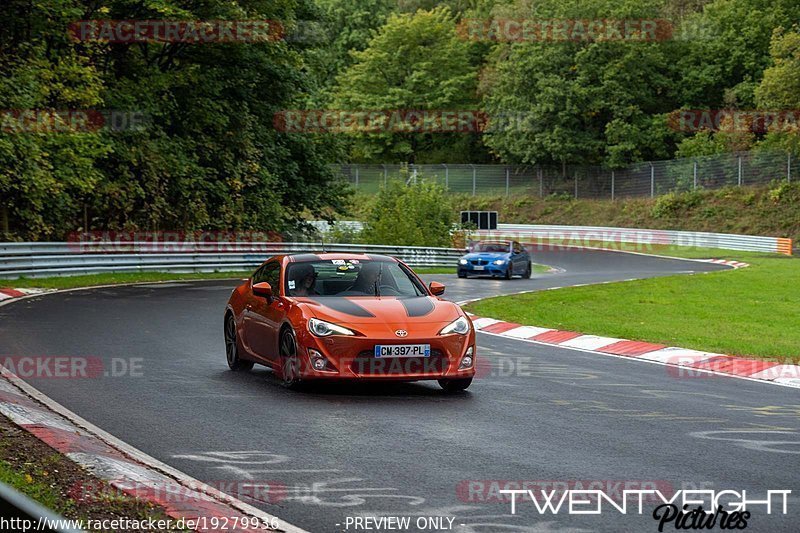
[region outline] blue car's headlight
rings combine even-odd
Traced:
[[[462,259],[459,260],[459,264],[464,265],[465,265],[469,262],[467,260],[462,258]]]
[[[494,263],[496,265],[501,265],[505,264],[506,260],[504,259],[497,259],[499,260],[495,260]]]

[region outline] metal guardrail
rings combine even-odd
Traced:
[[[450,248],[405,247],[351,244],[243,242],[169,242],[147,241],[129,242],[94,242],[0,243],[0,278],[62,276],[114,272],[141,272],[146,271],[187,272],[240,271],[255,268],[271,256],[288,253],[333,252],[372,253],[394,256],[413,267],[428,266],[453,266],[465,250]]]
[[[482,238],[505,238],[528,242],[532,239],[542,243],[578,244],[589,245],[595,242],[633,244],[645,251],[649,245],[667,245],[724,249],[729,250],[750,251],[780,253],[786,255],[792,255],[792,239],[747,235],[681,231],[585,226],[512,224],[499,224],[497,231],[477,231],[477,235]]]
[[[5,526],[2,530],[9,531],[38,531],[48,533],[78,533],[82,531],[68,527],[72,522],[57,515],[4,483],[0,483],[0,523]]]

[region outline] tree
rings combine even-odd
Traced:
[[[367,48],[353,53],[354,63],[339,76],[334,102],[337,109],[366,111],[425,110],[458,110],[475,108],[476,69],[470,65],[469,43],[457,36],[455,23],[449,10],[445,8],[437,8],[430,11],[420,10],[413,14],[393,14],[370,42]],[[478,134],[467,136],[463,133],[380,132],[376,133],[356,133],[353,158],[357,160],[374,161],[398,160],[412,162],[419,162],[425,152],[456,153],[466,158]]]
[[[505,160],[529,163],[580,163],[616,166],[638,160],[669,157],[674,141],[661,116],[676,107],[675,80],[679,77],[674,65],[682,43],[675,42],[629,41],[580,39],[560,41],[543,39],[499,45],[493,55],[492,74],[484,98],[484,105],[489,116],[515,112],[527,117],[523,127],[490,132],[484,141]],[[544,0],[533,5],[520,0],[511,16],[522,19],[658,19],[660,4],[656,2],[597,0],[587,3],[565,3],[559,0]]]
[[[450,231],[454,222],[453,209],[446,191],[442,186],[424,180],[408,185],[399,179],[391,180],[387,185],[381,188],[376,201],[366,217],[362,238],[368,243],[403,246],[420,246],[447,247],[451,245]]]
[[[301,226],[306,217],[327,217],[342,207],[344,189],[327,165],[336,158],[335,146],[325,137],[283,134],[272,127],[275,112],[301,105],[315,88],[306,70],[302,44],[288,41],[200,44],[183,43],[73,42],[67,36],[70,22],[87,19],[138,20],[276,20],[291,28],[300,13],[312,12],[308,0],[249,0],[241,3],[210,0],[189,5],[159,0],[144,3],[114,0],[99,7],[76,0],[46,0],[39,2],[13,0],[2,5],[0,13],[9,24],[0,34],[0,109],[75,109],[132,111],[148,117],[145,127],[124,131],[104,130],[45,134],[0,132],[0,204],[18,238],[61,238],[84,225],[84,214],[88,215],[90,229],[161,230],[284,230]]]
[[[779,148],[791,151],[796,154],[800,154],[800,126],[797,122],[800,118],[795,115],[800,107],[800,29],[796,26],[793,31],[786,32],[782,29],[776,29],[770,50],[773,64],[765,70],[762,81],[756,91],[756,98],[759,108],[766,111],[778,112],[783,118],[768,134],[761,145],[766,148]],[[784,120],[791,113],[795,119],[789,122]]]

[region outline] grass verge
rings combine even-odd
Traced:
[[[800,260],[788,256],[696,248],[654,247],[652,253],[689,258],[722,258],[748,262],[751,266],[743,269],[692,275],[685,275],[571,288],[487,299],[466,306],[469,311],[478,315],[519,323],[599,335],[652,342],[726,354],[800,361],[800,330],[797,326],[797,311],[800,307],[800,292],[794,289],[800,285]]]
[[[4,416],[0,416],[0,480],[44,506],[67,519],[80,520],[102,520],[122,518],[143,521],[149,518],[168,519],[164,509],[109,488],[100,480],[26,431],[20,428]]]

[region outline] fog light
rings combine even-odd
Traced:
[[[470,346],[463,357],[460,364],[459,369],[467,369],[472,367],[473,363],[473,348],[474,347]]]
[[[313,368],[318,371],[322,371],[327,369],[327,360],[322,354],[315,350],[309,348],[308,352],[312,363]]]

